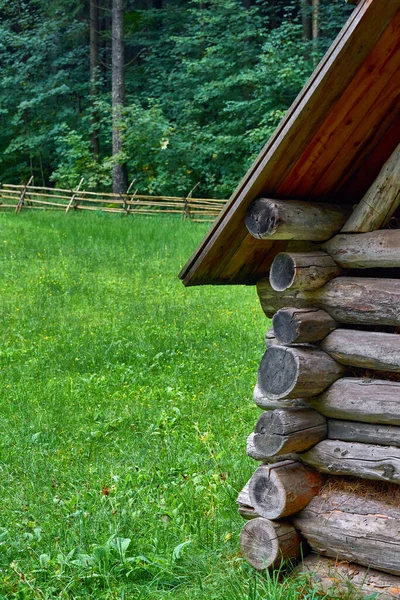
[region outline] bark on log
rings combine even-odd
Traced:
[[[267,331],[265,337],[265,347],[267,348],[273,345],[279,344],[278,343],[272,326]]]
[[[400,447],[400,427],[391,425],[378,425],[374,423],[363,423],[351,421],[329,419],[327,423],[328,427],[327,435],[328,439],[386,446],[391,446]],[[388,453],[390,452],[388,448]]]
[[[242,530],[240,537],[240,541],[242,552],[244,556],[251,566],[258,570],[263,570],[267,568],[279,568],[283,562],[300,558],[301,554],[301,544],[300,537],[295,528],[289,523],[284,521],[276,522],[260,517],[251,520],[247,522]]]
[[[273,327],[267,333],[267,337],[269,334],[269,345],[274,345],[271,338],[272,334],[279,343],[284,344],[313,343],[323,339],[337,327],[335,320],[331,318],[329,314],[320,309],[314,308],[307,308],[303,309],[295,308],[284,308],[275,313],[273,317]]]
[[[282,408],[286,409],[292,407],[307,407],[308,405],[304,400],[298,399],[272,400],[264,395],[258,384],[255,385],[253,397],[254,401],[257,406],[265,411],[269,411]]]
[[[389,449],[384,446],[345,442],[334,440],[323,440],[307,452],[301,455],[301,460],[306,464],[315,468],[322,473],[353,476],[364,479],[388,481],[400,484],[400,449],[393,447]]]
[[[383,278],[379,279],[372,278],[339,277],[332,280],[319,290],[308,292],[301,290],[294,291],[289,290],[284,293],[274,291],[270,285],[268,279],[262,279],[257,284],[257,290],[263,310],[268,317],[272,317],[278,309],[290,306],[297,308],[318,307],[326,311],[338,322],[345,323],[381,325],[400,325],[400,280]]]
[[[337,264],[344,268],[355,268],[359,269],[372,268],[398,268],[400,264],[400,230],[380,230],[369,233],[359,234],[339,234],[323,245],[323,250],[329,254]]]
[[[297,513],[305,507],[320,490],[325,478],[315,470],[306,467],[297,461],[285,461],[269,465],[263,465],[258,468],[249,482],[249,503],[260,516],[270,519],[279,519]]]
[[[309,554],[295,570],[295,574],[307,574],[311,579],[312,587],[316,586],[319,591],[337,596],[339,591],[354,599],[367,597],[379,600],[400,600],[400,577],[378,571],[374,569],[368,569],[354,563],[340,562],[313,554]]]
[[[250,504],[249,490],[249,486],[250,480],[249,480],[238,495],[237,499],[238,509],[239,514],[245,519],[248,520],[261,516],[255,511],[254,507]]]
[[[400,203],[400,143],[381,170],[377,178],[370,187],[343,227],[341,232],[353,232],[355,233],[372,231],[386,224]]]
[[[255,435],[253,431],[248,437],[246,443],[246,454],[251,458],[257,461],[261,461],[264,463],[270,463],[281,462],[287,460],[297,460],[298,458],[297,454],[294,453],[290,454],[286,454],[275,456],[271,458],[267,458],[261,453],[257,450],[254,444],[254,437]]]
[[[308,449],[327,437],[327,430],[326,419],[315,410],[308,408],[285,408],[262,413],[257,422],[255,428],[255,434],[253,440],[254,447],[259,455],[266,459],[280,455],[295,452],[302,452]]]
[[[348,208],[330,204],[321,204],[290,200],[283,201],[264,198],[260,198],[253,201],[246,214],[245,223],[250,234],[254,237],[260,239],[289,240],[326,241],[341,229],[349,212]]]
[[[320,345],[320,348],[341,364],[370,369],[396,372],[400,372],[400,335],[391,333],[377,332],[370,332],[353,330],[337,329],[326,337]]]
[[[294,253],[282,252],[277,255],[272,263],[269,276],[271,286],[275,291],[282,292],[288,289],[310,291],[318,289],[322,287],[329,281],[334,278],[339,276],[342,272],[341,268],[337,265],[330,255],[324,252],[315,251],[304,253]]]
[[[343,378],[336,381],[319,397],[308,399],[307,403],[320,413],[329,418],[362,422],[366,423],[400,425],[400,383],[375,379]]]
[[[277,400],[285,398],[305,398],[319,394],[336,380],[343,375],[345,369],[325,353],[315,349],[302,347],[296,347],[272,346],[265,351],[258,372],[258,384],[261,394],[273,400]]]
[[[332,492],[326,491],[313,498],[308,506],[293,518],[293,522],[306,539],[313,550],[324,555],[344,560],[352,561],[362,565],[397,575],[400,575],[400,545],[399,541],[400,509],[389,505],[384,502],[370,499],[346,492]]]

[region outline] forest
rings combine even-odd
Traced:
[[[351,7],[342,0],[111,0],[0,0],[0,114],[2,135],[0,141],[0,181],[10,183],[26,182],[32,174],[36,184],[73,188],[84,176],[86,188],[123,193],[129,181],[135,179],[135,186],[141,193],[178,195],[187,193],[196,186],[196,194],[206,197],[227,198],[265,143],[348,16]]]

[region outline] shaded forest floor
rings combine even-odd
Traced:
[[[176,274],[205,232],[206,227],[166,217],[129,219],[86,215],[41,214],[0,214],[1,277],[0,284],[2,315],[0,358],[1,419],[0,454],[2,510],[0,520],[0,598],[191,599],[312,599],[318,597],[300,580],[278,584],[276,579],[257,574],[245,564],[239,553],[239,533],[243,524],[236,511],[235,498],[255,467],[245,455],[245,440],[259,413],[250,399],[267,324],[258,304],[254,288],[230,287],[184,288]]]

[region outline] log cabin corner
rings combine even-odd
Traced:
[[[247,521],[240,536],[243,555],[256,570],[279,566],[282,560],[295,560],[324,587],[350,579],[362,595],[377,594],[378,599],[400,598],[400,367],[400,0],[361,0],[277,129],[234,192],[233,197],[179,275],[185,285],[234,284],[256,285],[263,312],[272,320],[257,377],[253,400],[263,411],[247,441],[247,454],[260,464],[238,497],[239,512]]]

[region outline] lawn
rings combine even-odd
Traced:
[[[0,214],[2,326],[0,332],[1,446],[0,598],[191,599],[311,599],[317,596],[299,580],[280,585],[273,579],[255,573],[239,555],[239,535],[242,524],[234,500],[255,466],[245,455],[245,441],[259,414],[251,396],[267,323],[258,304],[254,287],[209,287],[185,289],[176,274],[204,234],[206,226],[169,218],[124,218],[98,215],[33,213]]]

